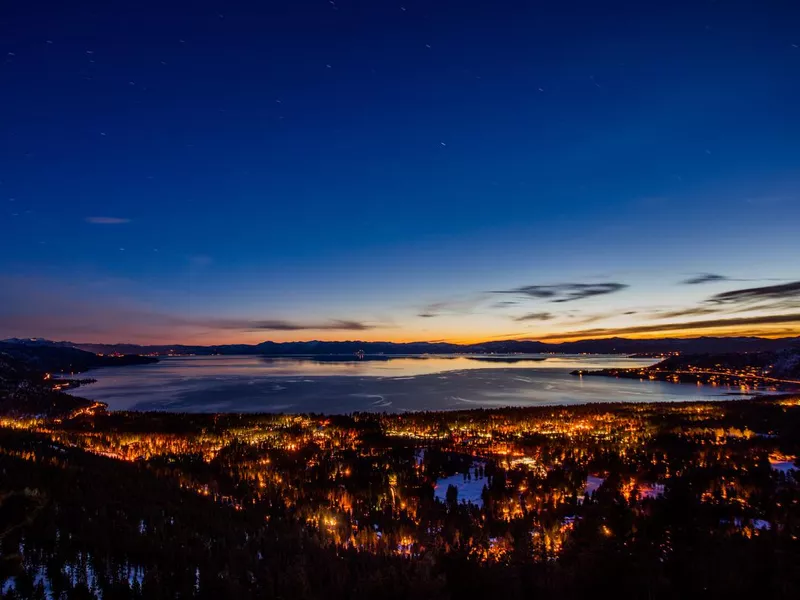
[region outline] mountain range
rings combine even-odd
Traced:
[[[156,355],[184,354],[207,355],[269,355],[273,356],[324,355],[349,355],[362,352],[371,355],[486,353],[508,354],[515,353],[540,353],[549,352],[575,354],[580,353],[607,354],[652,354],[678,352],[685,354],[730,353],[779,351],[800,345],[800,337],[772,339],[755,337],[699,337],[691,338],[636,339],[611,338],[558,343],[519,340],[489,341],[473,344],[456,344],[441,342],[412,342],[406,343],[351,341],[332,341],[264,342],[257,344],[235,344],[206,346],[186,345],[152,345],[79,343],[64,341],[54,341],[38,338],[13,338],[2,341],[7,344],[21,346],[53,346],[78,349],[97,354]]]

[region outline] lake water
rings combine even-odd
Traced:
[[[508,357],[489,356],[375,357],[278,358],[253,356],[200,356],[163,358],[157,364],[96,369],[88,373],[98,382],[75,390],[76,395],[107,403],[111,410],[161,410],[181,412],[306,412],[347,413],[357,411],[391,411],[442,410],[507,406],[533,406],[545,404],[582,404],[592,402],[675,402],[695,400],[723,399],[735,389],[596,377],[578,377],[569,374],[571,370],[645,366],[656,361],[609,356],[528,355]]]
[[[96,369],[87,374],[98,381],[75,390],[75,395],[108,403],[110,410],[158,410],[188,412],[304,412],[347,413],[357,411],[407,411],[463,409],[485,407],[583,404],[594,402],[665,402],[722,399],[736,390],[728,388],[569,375],[571,370],[647,366],[656,361],[610,356],[527,355],[508,357],[489,356],[373,357],[280,358],[251,356],[164,357],[157,364]]]

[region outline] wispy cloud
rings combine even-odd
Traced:
[[[715,282],[728,281],[728,277],[723,275],[711,273],[702,273],[683,280],[681,283],[685,285],[696,285]]]
[[[752,304],[738,305],[733,306],[730,310],[731,313],[764,312],[790,311],[800,309],[800,296],[792,298],[787,298],[782,300],[770,301],[763,303],[756,302]]]
[[[291,331],[314,330],[333,330],[364,331],[374,329],[375,326],[362,322],[350,320],[333,319],[319,322],[300,322],[277,319],[257,320],[235,319],[198,319],[176,319],[176,324],[189,325],[211,329],[240,331],[244,332],[265,331]]]
[[[616,282],[606,282],[602,283],[567,283],[548,285],[530,285],[504,290],[494,290],[490,293],[499,294],[509,294],[528,298],[545,299],[555,303],[571,302],[597,296],[619,292],[627,288],[627,284]]]
[[[184,334],[194,335],[202,331],[235,332],[242,333],[264,331],[282,332],[289,331],[366,331],[375,329],[377,325],[351,320],[333,319],[321,321],[295,321],[278,319],[250,320],[245,319],[187,318],[127,309],[110,309],[96,308],[91,315],[73,311],[69,312],[69,318],[35,314],[0,315],[0,337],[11,336],[29,336],[31,331],[44,337],[79,335],[99,335],[106,339],[109,334],[140,337],[146,332],[160,331],[171,335]]]
[[[87,217],[85,221],[92,224],[107,225],[115,225],[129,223],[131,219],[125,218],[116,217],[100,216],[94,216],[92,217]]]
[[[234,318],[167,313],[151,309],[149,305],[113,294],[111,290],[86,284],[59,284],[60,294],[48,293],[54,286],[52,281],[0,276],[0,337],[44,337],[52,339],[70,339],[74,341],[91,341],[114,342],[145,340],[162,342],[173,337],[181,340],[194,339],[205,334],[308,331],[365,331],[389,326],[383,323],[343,318],[284,318],[279,316],[263,318]]]
[[[593,323],[604,320],[612,318],[618,316],[618,313],[599,313],[601,314],[585,315],[587,316],[577,317],[577,319],[570,322],[571,325],[580,325]]]
[[[747,304],[765,301],[780,301],[800,297],[800,281],[797,281],[783,284],[734,290],[716,294],[705,301],[710,304],[726,305],[737,304]]]
[[[485,300],[485,296],[481,294],[475,295],[436,302],[425,305],[417,314],[418,317],[425,318],[431,318],[446,315],[462,315],[471,313]]]
[[[617,328],[602,328],[588,329],[569,332],[550,334],[541,338],[542,340],[588,338],[650,333],[666,333],[678,331],[691,331],[707,329],[722,329],[726,328],[794,323],[800,324],[800,314],[785,314],[725,319],[666,323],[662,324],[646,325]]]
[[[516,322],[537,321],[546,321],[554,319],[556,317],[552,313],[546,312],[539,312],[535,313],[530,313],[520,316],[511,319]]]
[[[682,285],[696,285],[708,283],[723,282],[751,282],[774,281],[785,281],[785,279],[775,278],[735,278],[723,275],[711,273],[699,273],[680,282]]]
[[[423,308],[423,310],[417,314],[418,317],[425,318],[431,318],[439,316],[443,312],[447,310],[448,304],[444,302],[439,302],[437,303],[432,303]]]
[[[490,340],[500,340],[504,339],[525,340],[531,340],[530,336],[521,334],[518,330],[517,332],[505,334],[489,336],[487,339]]]
[[[739,289],[715,294],[709,297],[697,306],[670,310],[663,310],[652,313],[650,317],[654,319],[663,319],[690,316],[704,316],[714,314],[726,313],[730,314],[761,311],[774,313],[780,311],[794,310],[800,307],[800,282],[794,282],[785,284]],[[749,281],[740,279],[735,279],[713,274],[707,274],[682,282],[689,285],[715,281]]]
[[[700,316],[712,314],[719,312],[717,309],[705,307],[690,307],[692,308],[679,309],[657,313],[651,316],[657,319],[674,318],[686,316]]]

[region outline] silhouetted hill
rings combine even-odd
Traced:
[[[25,361],[14,357],[0,348],[0,415],[18,417],[49,416],[64,415],[76,410],[91,407],[92,402],[53,389],[52,380],[45,380],[44,373]]]
[[[347,341],[339,342],[327,342],[319,341],[278,343],[269,341],[254,345],[192,346],[150,346],[77,344],[80,348],[97,352],[113,352],[166,354],[170,352],[178,354],[244,354],[287,355],[352,354],[359,351],[369,354],[432,354],[465,353],[535,353],[544,352],[622,354],[671,352],[694,353],[744,352],[777,351],[786,348],[797,342],[798,338],[771,339],[757,338],[723,338],[703,337],[690,339],[672,339],[642,340],[619,338],[580,341],[557,344],[534,341],[494,341],[468,345],[422,342],[403,343]]]
[[[603,376],[641,380],[645,378],[653,380],[690,383],[724,385],[749,388],[753,386],[770,386],[776,389],[796,390],[800,377],[800,344],[777,351],[706,353],[672,355],[649,367],[622,368],[616,367],[589,371],[581,369],[573,371],[572,375],[587,376]]]
[[[778,378],[793,379],[800,378],[800,348],[793,348],[775,352],[760,352],[688,355],[672,356],[653,366],[651,370],[674,371],[679,371],[691,368],[712,371],[722,369],[735,372],[760,372],[765,375]]]
[[[655,353],[709,354],[755,352],[777,352],[791,347],[800,343],[800,338],[771,339],[754,337],[699,337],[686,339],[680,338],[642,339],[612,338],[559,343],[547,343],[530,340],[491,341],[465,345],[437,342],[412,342],[408,343],[345,341],[262,342],[254,345],[240,344],[207,346],[173,345],[98,344],[90,343],[52,342],[45,340],[23,340],[5,341],[11,344],[28,348],[40,348],[56,346],[63,348],[76,348],[94,353],[149,354],[158,355],[181,354],[211,355],[215,354],[284,356],[299,355],[350,355],[360,352],[375,355],[481,353],[503,354],[552,352],[561,353],[626,354]]]
[[[7,338],[9,339],[0,340],[0,343],[5,343],[35,347],[44,346],[48,346],[65,347],[70,348],[76,345],[67,341],[54,341],[42,338]]]
[[[56,345],[49,345],[42,341],[38,343],[17,343],[9,341],[0,342],[0,352],[5,354],[25,364],[29,369],[44,372],[83,372],[89,369],[106,366],[119,366],[157,362],[158,358],[142,356],[136,354],[120,356],[99,356],[94,353],[76,348],[67,346],[68,342],[61,342]]]

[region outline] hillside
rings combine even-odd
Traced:
[[[758,373],[764,376],[785,379],[800,379],[800,349],[795,348],[776,352],[738,353],[672,356],[650,368],[651,370],[668,371],[678,371],[695,370],[710,371],[749,372]]]
[[[579,370],[573,371],[572,375],[585,376],[604,376],[631,379],[645,379],[675,382],[736,386],[746,390],[762,388],[796,390],[800,384],[800,345],[775,352],[686,354],[671,356],[649,367],[625,368],[613,368],[589,371]]]
[[[112,356],[100,356],[95,353],[68,346],[63,341],[57,345],[44,343],[28,344],[5,341],[0,343],[0,353],[4,353],[15,359],[24,363],[31,369],[47,372],[81,373],[93,368],[109,366],[122,366],[157,362],[158,358],[134,355]]]
[[[49,373],[79,373],[96,367],[144,364],[158,362],[156,358],[132,355],[119,357],[101,356],[64,345],[51,346],[43,343],[27,344],[0,342],[0,415],[24,417],[41,416],[57,416],[72,413],[77,410],[89,408],[97,404],[60,391],[62,387],[71,383],[74,388],[82,381],[51,380]]]
[[[1,350],[0,352],[0,415],[16,417],[41,417],[68,414],[77,410],[92,407],[95,403],[64,393],[53,388],[52,380],[48,380],[43,372]]]

